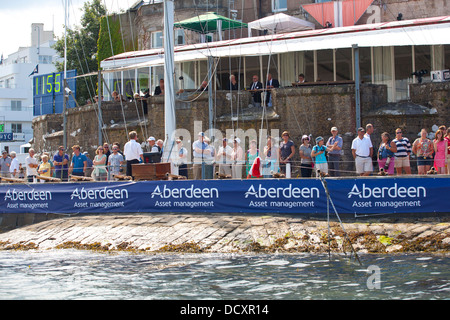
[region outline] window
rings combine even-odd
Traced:
[[[185,34],[183,29],[176,29],[175,32],[175,45],[184,45],[185,43]]]
[[[20,123],[12,123],[11,126],[12,133],[22,133],[22,124]]]
[[[42,55],[40,55],[39,58],[39,63],[42,64],[52,64],[52,56]]]
[[[411,46],[398,46],[394,48],[395,77],[396,101],[408,99],[409,95],[409,84],[413,82],[412,71],[413,73],[412,58],[412,50]]]
[[[16,101],[12,100],[11,103],[11,111],[21,111],[22,109],[22,101]]]
[[[287,0],[272,0],[272,11],[275,12],[283,11],[287,11]]]
[[[333,50],[318,50],[317,53],[317,74],[318,78],[314,81],[333,81],[334,79],[333,56]]]
[[[155,32],[151,33],[151,44],[152,48],[162,48],[163,46],[163,35],[161,31],[157,31],[159,32]]]

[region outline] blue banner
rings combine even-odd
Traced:
[[[201,212],[234,213],[276,213],[322,215],[327,213],[327,194],[321,179],[252,179],[248,180],[202,180],[89,183],[62,183],[58,184],[40,183],[23,185],[19,184],[0,184],[0,213],[148,213],[165,212],[188,213]],[[393,213],[449,213],[448,200],[443,196],[450,193],[450,178],[436,176],[436,178],[391,178],[325,179],[332,202],[338,213],[359,215]],[[333,213],[331,202],[329,211]]]

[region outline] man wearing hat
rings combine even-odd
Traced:
[[[328,174],[328,165],[326,157],[326,152],[330,152],[331,148],[327,148],[324,144],[324,138],[320,136],[316,138],[316,145],[312,148],[311,157],[315,158],[315,164],[316,174],[317,178],[319,175],[319,171],[324,174]]]
[[[8,155],[8,152],[5,150],[2,151],[2,156],[0,159],[0,172],[1,176],[6,178],[10,178],[10,173],[11,159]]]
[[[358,136],[353,140],[351,148],[353,156],[355,160],[356,172],[362,176],[369,176],[373,170],[372,160],[373,150],[373,146],[371,142],[370,138],[366,137],[364,128],[360,127],[357,132]]]
[[[225,137],[222,141],[222,145],[219,149],[216,156],[217,163],[219,164],[219,174],[230,175],[231,175],[232,171],[231,170],[232,157],[233,149],[228,145],[228,141]]]
[[[326,147],[331,149],[328,153],[328,159],[329,171],[330,171],[329,175],[336,177],[340,176],[340,164],[341,152],[343,144],[343,139],[338,135],[338,131],[337,127],[332,127],[331,132],[332,136],[327,140]]]
[[[152,136],[147,139],[147,140],[149,144],[150,152],[161,152],[160,148],[159,147],[156,143],[156,139]]]

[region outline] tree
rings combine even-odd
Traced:
[[[97,42],[99,37],[101,18],[106,15],[106,9],[102,4],[101,0],[94,0],[85,2],[82,10],[81,27],[77,27],[73,30],[67,29],[67,70],[77,69],[78,75],[85,74],[98,71],[99,62],[97,52]],[[93,99],[97,92],[97,76],[91,76],[77,79],[77,100],[80,105],[86,104],[87,99]],[[64,35],[58,39],[54,47],[61,57],[64,57],[64,51],[65,41]],[[56,62],[56,67],[59,72],[64,71],[64,61],[62,62]]]

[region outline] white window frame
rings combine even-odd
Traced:
[[[151,32],[151,48],[163,48],[164,43],[163,42],[163,32],[161,31]],[[155,42],[156,40],[156,44]],[[159,42],[160,40],[160,44]]]
[[[285,7],[281,8],[280,7],[280,2],[281,0],[272,0],[272,12],[281,12],[286,11],[288,10],[287,5],[288,7],[288,1],[286,0],[282,0],[284,1],[285,1]]]

